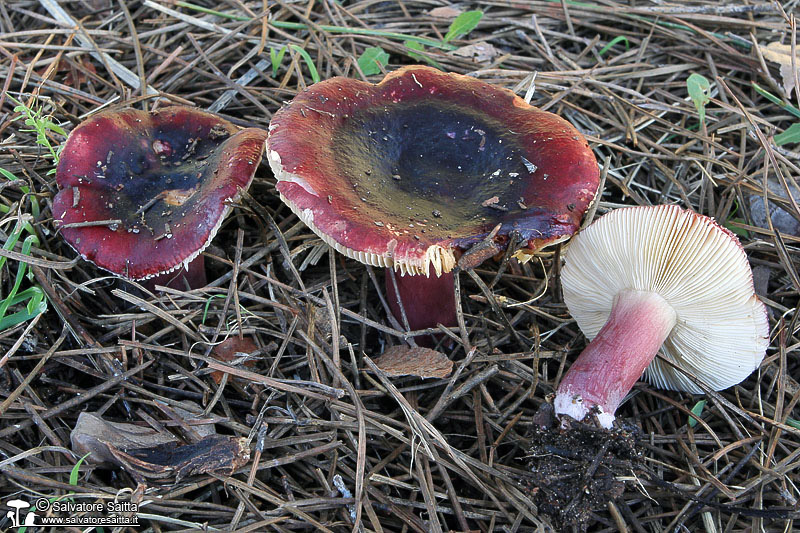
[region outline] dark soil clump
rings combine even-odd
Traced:
[[[606,507],[607,503],[620,497],[624,491],[624,482],[618,479],[623,476],[630,476],[641,471],[643,463],[642,455],[637,446],[638,428],[605,430],[592,424],[577,422],[567,417],[559,421],[552,414],[552,404],[547,403],[542,405],[534,419],[536,423],[530,436],[531,444],[526,466],[531,475],[524,481],[531,498],[537,504],[540,514],[549,516],[557,532],[574,526],[583,531],[593,510]]]

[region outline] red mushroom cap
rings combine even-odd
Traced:
[[[226,202],[238,197],[239,191],[248,187],[262,157],[266,131],[254,128],[238,131],[236,126],[212,114],[193,109],[175,106],[151,113],[135,110],[100,113],[82,123],[71,132],[62,152],[55,179],[61,188],[53,200],[53,214],[63,236],[83,257],[104,269],[129,279],[141,280],[172,271],[195,258],[209,244],[230,209]],[[119,223],[90,224],[119,219]],[[76,223],[90,223],[83,226],[68,226]]]
[[[391,73],[377,85],[339,77],[313,85],[273,116],[267,141],[269,161],[278,179],[277,189],[285,203],[322,238],[340,252],[370,265],[393,267],[405,273],[428,274],[431,265],[438,275],[455,267],[454,249],[466,249],[502,223],[495,241],[505,247],[510,232],[515,231],[527,242],[517,256],[524,260],[540,247],[569,237],[578,229],[582,216],[591,203],[599,186],[599,168],[584,137],[564,119],[531,106],[512,92],[466,76],[444,73],[428,67],[410,66]]]

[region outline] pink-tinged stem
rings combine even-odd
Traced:
[[[449,327],[457,325],[455,301],[454,276],[452,272],[446,273],[441,276],[405,275],[395,274],[398,292],[395,293],[390,270],[387,269],[385,278],[387,299],[393,314],[402,326],[403,322],[397,299],[397,293],[401,298],[410,329],[415,330],[434,328],[439,324]],[[419,336],[414,339],[420,345],[430,347],[435,344],[435,339],[430,336]]]
[[[201,288],[207,285],[207,280],[204,263],[204,257],[202,253],[189,263],[188,269],[183,266],[172,272],[156,276],[143,281],[142,285],[149,290],[153,291],[156,285],[166,286],[177,290],[196,289]]]
[[[582,420],[594,407],[598,409],[598,419],[604,427],[611,428],[616,409],[653,359],[675,324],[676,314],[672,307],[658,294],[646,291],[624,290],[617,295],[607,322],[570,368],[560,383],[554,403],[556,413],[568,415],[577,420]]]

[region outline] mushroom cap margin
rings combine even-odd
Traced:
[[[122,224],[61,228],[62,237],[83,257],[100,268],[127,279],[142,280],[173,271],[190,262],[208,246],[230,210],[229,201],[237,199],[241,191],[248,187],[262,156],[267,131],[254,128],[240,129],[213,114],[190,108],[171,106],[152,113],[132,109],[102,112],[81,123],[71,132],[63,149],[56,176],[60,189],[53,201],[53,211],[56,224],[82,223],[121,218]],[[148,173],[157,174],[161,165],[168,167],[165,172],[189,173],[178,153],[172,153],[184,140],[201,138],[208,141],[203,176],[209,176],[206,183],[200,178],[185,200],[181,197],[171,202],[186,202],[175,209],[184,211],[183,217],[169,227],[168,237],[155,239],[158,235],[141,227],[127,227],[120,208],[134,201],[124,196],[133,190],[136,177]],[[166,206],[158,204],[150,211],[163,210]],[[175,168],[165,165],[174,159]],[[165,232],[165,228],[157,227],[154,231]],[[91,201],[97,206],[89,207]],[[167,155],[159,154],[162,149]]]
[[[375,266],[392,267],[404,273],[429,274],[431,268],[438,275],[452,269],[456,263],[455,249],[465,249],[484,238],[498,222],[490,223],[466,235],[455,235],[439,238],[423,235],[414,242],[386,223],[378,215],[369,220],[351,220],[340,215],[345,209],[331,204],[339,204],[338,189],[327,181],[340,173],[332,160],[333,147],[328,141],[334,129],[365,106],[389,106],[428,99],[446,101],[467,96],[465,107],[478,110],[497,120],[508,115],[528,118],[525,139],[542,140],[544,159],[556,159],[556,153],[566,155],[556,169],[557,179],[551,179],[554,200],[540,209],[542,216],[536,222],[524,221],[521,226],[504,222],[498,237],[502,248],[506,245],[510,231],[521,229],[527,244],[515,257],[524,261],[543,246],[567,239],[578,229],[582,217],[594,198],[599,184],[599,170],[595,158],[582,135],[564,119],[533,107],[511,92],[465,75],[447,74],[425,66],[407,66],[392,72],[376,85],[346,78],[335,78],[313,85],[276,113],[270,125],[267,143],[268,160],[278,180],[277,188],[284,202],[326,242],[347,256]],[[551,136],[544,132],[549,126],[553,130]],[[539,211],[531,211],[531,218],[539,215]],[[541,173],[547,181],[548,174],[544,169]]]

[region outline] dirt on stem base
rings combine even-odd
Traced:
[[[531,445],[527,460],[527,469],[530,474],[523,483],[538,507],[539,513],[548,517],[557,531],[564,531],[570,528],[585,531],[592,511],[606,507],[607,503],[620,497],[624,490],[624,483],[619,478],[641,474],[643,461],[642,454],[637,445],[638,429],[616,428],[607,430],[593,424],[578,422],[568,417],[559,419],[554,416],[552,404],[544,403],[534,418],[536,423],[530,437]]]

